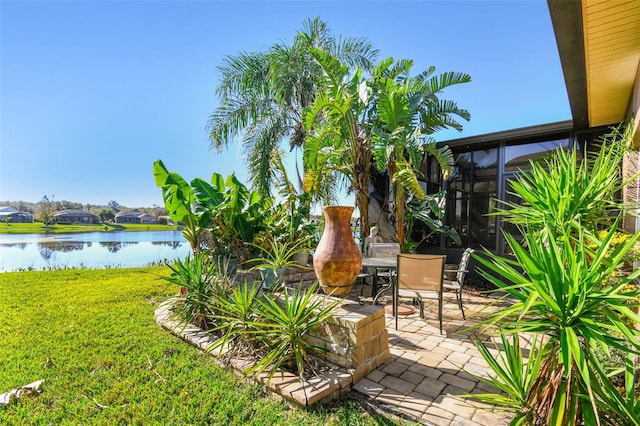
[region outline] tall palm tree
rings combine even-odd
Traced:
[[[241,138],[252,187],[264,195],[269,195],[278,169],[272,166],[282,163],[280,144],[287,140],[291,149],[301,147],[306,137],[302,122],[303,110],[311,105],[319,89],[322,71],[309,53],[312,48],[326,50],[351,67],[370,68],[378,52],[363,38],[334,38],[324,21],[317,18],[306,20],[302,30],[297,33],[291,45],[279,43],[262,52],[242,52],[237,55],[225,57],[219,69],[221,78],[216,92],[221,104],[212,114],[208,122],[208,128],[211,147],[220,150],[232,143],[237,136]]]

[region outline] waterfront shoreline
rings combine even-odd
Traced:
[[[57,234],[93,232],[101,232],[105,233],[120,232],[166,231],[176,231],[181,229],[176,225],[148,224],[57,224],[50,226],[45,226],[44,224],[36,222],[37,223],[0,223],[0,234]]]

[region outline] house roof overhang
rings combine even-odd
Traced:
[[[538,141],[546,138],[550,139],[567,137],[573,128],[573,124],[570,119],[569,121],[565,121],[532,126],[467,137],[442,142],[441,145],[446,145],[456,152],[461,151],[466,151],[472,149],[481,149],[484,147],[492,147],[499,143],[525,143],[529,141]]]
[[[548,4],[565,80],[575,129],[579,130],[616,124],[635,114],[635,123],[633,135],[636,148],[640,146],[639,116],[640,104],[640,0],[581,0],[577,1],[555,0],[548,0]]]

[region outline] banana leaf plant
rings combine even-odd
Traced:
[[[199,248],[199,241],[202,234],[210,224],[211,216],[202,212],[197,214],[194,208],[197,202],[195,193],[189,184],[182,176],[175,172],[169,172],[161,160],[157,160],[153,166],[153,171],[156,185],[161,188],[164,202],[167,213],[175,223],[183,225],[183,234],[185,238],[189,243],[194,253],[198,252]]]
[[[405,212],[405,218],[404,222],[407,230],[405,242],[401,247],[402,253],[409,253],[434,234],[443,234],[448,237],[457,245],[461,245],[461,240],[459,235],[455,229],[445,225],[442,221],[445,211],[446,195],[446,191],[441,191],[435,194],[426,194],[422,199],[410,195]],[[418,241],[411,241],[414,226],[417,221],[422,222],[430,231]]]
[[[261,199],[257,192],[252,192],[232,174],[225,179],[219,173],[213,173],[210,183],[198,177],[193,179],[190,184],[176,172],[169,172],[160,159],[154,163],[154,173],[156,185],[162,188],[163,197],[167,211],[173,221],[184,224],[183,233],[195,253],[209,244],[224,242],[225,247],[220,249],[229,251],[234,244],[250,243],[259,229],[268,206],[273,202],[270,198]]]

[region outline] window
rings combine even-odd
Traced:
[[[461,238],[462,247],[484,247],[497,252],[503,250],[504,246],[498,230],[503,225],[497,216],[492,216],[499,204],[498,199],[508,199],[509,186],[508,179],[513,179],[519,171],[526,172],[529,168],[529,161],[539,159],[557,149],[570,149],[570,142],[568,138],[561,138],[548,141],[509,145],[496,141],[495,146],[472,151],[460,152],[455,155],[455,168],[448,183],[446,223],[454,227]],[[444,248],[452,248],[456,245],[449,239],[444,239]],[[514,231],[513,227],[507,227],[507,231]]]
[[[497,192],[498,147],[476,151],[461,153],[456,156],[455,168],[450,179],[447,201],[447,223],[453,225],[461,238],[463,247],[471,246],[475,247],[482,246],[495,249],[496,218],[487,215],[495,210],[495,200]],[[455,245],[450,239],[444,244],[449,247]]]
[[[529,161],[532,160],[539,159],[557,149],[569,149],[569,139],[562,139],[551,141],[518,145],[510,145],[505,147],[505,171],[510,171],[525,170],[529,169]]]

